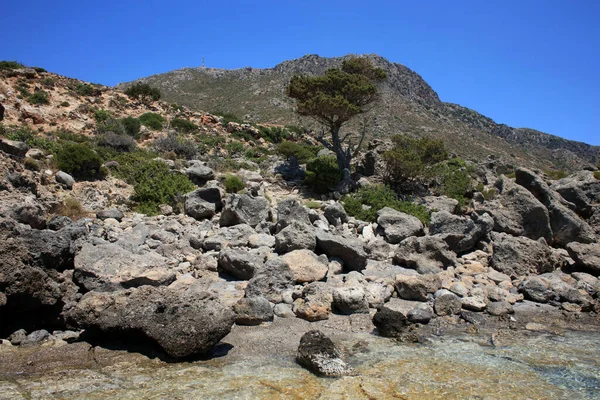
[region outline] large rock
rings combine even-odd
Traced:
[[[490,266],[496,270],[513,277],[528,275],[536,275],[541,273],[553,271],[562,265],[560,259],[554,254],[549,246],[545,243],[544,239],[537,240],[532,240],[525,237],[516,237],[502,233],[500,234],[495,233],[492,235],[493,247],[493,255],[490,261]]]
[[[593,244],[584,244],[573,242],[567,245],[567,251],[576,264],[576,266],[589,273],[596,276],[600,276],[600,244],[597,243]]]
[[[97,212],[96,211],[96,216],[98,219],[105,220],[109,218],[112,218],[120,222],[123,218],[124,216],[123,212],[117,209],[113,208],[111,209],[105,210],[101,210]]]
[[[276,232],[280,231],[292,222],[297,222],[310,225],[311,223],[309,216],[309,210],[305,207],[295,198],[287,198],[280,201],[277,206],[277,217]]]
[[[383,305],[374,315],[372,321],[380,335],[386,337],[393,337],[393,338],[402,336],[406,331],[410,324],[405,314],[399,310],[389,305]]]
[[[592,171],[583,170],[557,181],[553,182],[551,188],[560,194],[566,200],[575,206],[575,211],[584,218],[589,218],[593,212],[593,205],[600,203],[600,180],[596,179]]]
[[[495,186],[498,192],[495,200],[485,202],[477,207],[477,212],[481,214],[486,212],[493,217],[495,223],[494,228],[495,231],[508,233],[515,236],[524,236],[536,240],[542,237],[548,241],[552,239],[552,229],[550,225],[550,219],[547,208],[538,200],[528,190],[521,186],[516,184],[507,177],[502,177],[496,182]]]
[[[275,251],[281,254],[296,250],[303,249],[314,250],[316,246],[316,238],[314,229],[311,225],[294,221],[275,235]]]
[[[575,205],[564,200],[559,194],[554,191],[538,176],[530,170],[523,168],[519,168],[515,171],[516,177],[516,182],[524,187],[528,190],[547,208],[553,235],[553,243],[564,247],[569,243],[574,241],[584,243],[592,243],[596,241],[596,237],[591,227],[576,214],[571,208],[576,209]]]
[[[329,257],[339,257],[344,263],[345,268],[349,270],[355,270],[359,271],[365,268],[367,264],[367,256],[361,241],[357,239],[351,239],[342,237],[342,236],[331,234],[321,230],[316,230],[317,245],[317,249],[324,253]]]
[[[427,301],[431,295],[441,288],[442,284],[441,280],[438,275],[431,274],[421,275],[400,275],[402,274],[396,276],[395,287],[399,297],[408,300],[423,301]]]
[[[232,194],[227,199],[219,221],[221,226],[226,227],[241,224],[247,224],[254,227],[264,220],[268,219],[270,212],[270,204],[269,200],[261,196],[254,196],[247,193],[243,194]]]
[[[250,298],[242,298],[233,306],[233,310],[236,314],[236,324],[241,325],[258,325],[263,322],[268,322],[273,320],[274,316],[273,308],[267,299],[263,297],[252,297]]]
[[[249,280],[254,276],[255,272],[263,266],[265,259],[264,254],[257,251],[256,250],[252,251],[236,248],[228,248],[220,252],[218,263],[219,270],[242,280]]]
[[[0,150],[13,155],[21,157],[24,157],[29,149],[29,147],[24,142],[16,141],[0,138]]]
[[[114,243],[106,243],[94,245],[90,243],[85,243],[75,257],[75,270],[73,276],[75,282],[88,291],[109,291],[146,285],[156,286],[167,285],[173,282],[176,277],[175,272],[169,269],[167,259],[154,252],[143,254],[135,254]]]
[[[178,358],[207,353],[230,331],[235,319],[235,313],[229,308],[224,306],[207,294],[188,291],[183,292],[163,287],[144,286],[139,288],[113,292],[87,292],[75,307],[66,313],[66,319],[71,327],[87,329],[92,333],[109,334],[119,338],[134,340],[139,337],[153,341],[161,347],[169,356]]]
[[[462,307],[462,303],[459,297],[452,293],[445,293],[435,299],[434,304],[434,310],[437,315],[442,316],[458,314]]]
[[[395,264],[415,269],[420,273],[424,274],[429,273],[437,273],[444,269],[457,263],[456,254],[449,250],[449,246],[439,234],[438,236],[410,237],[404,240],[399,244],[394,256],[393,260]]]
[[[441,234],[451,250],[460,253],[465,252],[473,248],[479,239],[491,232],[494,226],[494,220],[486,212],[481,216],[475,213],[468,217],[454,215],[445,211],[432,213],[429,229],[430,235]]]
[[[282,256],[281,259],[288,264],[293,276],[294,281],[298,283],[304,283],[308,282],[319,281],[325,278],[328,271],[327,259],[323,260],[324,256],[320,257],[310,250],[301,249],[292,251]]]
[[[208,181],[214,179],[215,175],[213,170],[209,167],[204,165],[198,161],[191,161],[194,163],[190,167],[185,170],[186,174],[191,181],[200,186],[205,184]]]
[[[334,288],[332,292],[333,304],[334,310],[342,314],[365,313],[369,313],[369,303],[367,299],[367,294],[363,286],[356,285]]]
[[[377,222],[379,226],[383,231],[386,241],[392,244],[396,244],[409,237],[414,236],[422,236],[424,233],[424,228],[422,222],[417,218],[413,216],[388,207],[385,207],[377,212],[378,215]]]
[[[184,209],[185,213],[196,219],[210,218],[220,211],[222,207],[221,190],[216,187],[209,187],[205,188],[200,188],[185,195]]]
[[[340,203],[336,202],[326,206],[324,210],[324,217],[327,219],[328,223],[334,226],[339,226],[344,223],[348,222],[348,216],[343,207]]]
[[[347,363],[342,360],[340,351],[335,346],[331,340],[321,332],[317,330],[313,330],[304,334],[301,338],[296,357],[298,363],[316,374],[329,377],[337,377],[354,374],[353,370]]]
[[[241,224],[230,227],[222,228],[205,238],[202,244],[204,250],[209,251],[213,250],[218,251],[228,247],[234,247],[247,246],[249,242],[250,236],[257,233],[253,228],[246,224]]]
[[[294,276],[288,264],[280,257],[276,257],[267,260],[262,268],[256,272],[254,276],[248,283],[245,289],[245,293],[246,297],[257,297],[262,296],[274,303],[279,303],[283,301],[283,292],[294,286]]]
[[[74,178],[69,174],[63,171],[58,171],[55,176],[55,178],[56,182],[61,184],[65,186],[68,189],[72,189],[75,182]]]
[[[331,308],[333,300],[331,289],[326,283],[320,282],[313,282],[304,287],[302,293],[302,297],[298,298],[294,301],[294,305],[293,310],[297,317],[310,321],[316,321],[328,319],[331,312]]]

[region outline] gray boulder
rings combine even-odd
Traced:
[[[491,232],[494,226],[494,220],[486,212],[481,216],[475,213],[468,217],[454,215],[444,211],[432,213],[429,229],[431,235],[439,234],[443,235],[443,239],[448,243],[450,249],[458,253],[466,252],[468,250],[472,249],[479,240],[486,235]]]
[[[359,285],[353,285],[333,289],[332,293],[333,301],[333,309],[342,314],[367,313],[369,312],[369,304],[365,289]]]
[[[98,219],[105,220],[109,218],[112,218],[120,222],[123,218],[124,216],[123,212],[117,209],[113,208],[112,209],[99,211],[95,214]]]
[[[155,342],[171,357],[178,358],[207,353],[224,337],[229,333],[235,320],[235,314],[229,307],[225,307],[208,294],[189,291],[182,292],[164,287],[159,288],[149,286],[114,292],[87,292],[75,307],[65,314],[69,326],[86,329],[92,333],[109,334],[119,337],[133,339],[140,336]]]
[[[453,315],[459,313],[462,307],[462,303],[459,297],[452,293],[446,293],[436,298],[434,302],[434,309],[435,313],[439,316]]]
[[[327,284],[323,282],[312,282],[305,286],[300,297],[295,299],[294,302],[293,310],[297,317],[304,319],[310,322],[328,319],[331,312],[333,299],[331,287]]]
[[[303,223],[293,221],[275,235],[275,251],[280,254],[286,253],[295,250],[303,249],[314,250],[317,244],[314,228],[310,225]]]
[[[545,243],[544,239],[537,240],[532,240],[525,237],[516,237],[502,233],[500,234],[492,233],[493,249],[493,255],[490,262],[490,266],[496,270],[513,277],[529,275],[535,275],[546,272],[550,272],[562,266],[561,260],[554,254],[549,246]]]
[[[74,178],[70,175],[67,173],[63,171],[58,171],[55,176],[55,178],[56,182],[61,184],[65,186],[68,189],[72,189],[75,182]]]
[[[551,300],[555,300],[555,294],[550,288],[550,286],[546,280],[540,277],[536,276],[532,276],[523,281],[519,288],[519,289],[524,295],[526,299],[531,300],[535,302],[541,303],[545,303]]]
[[[185,195],[184,210],[186,214],[196,219],[210,218],[220,211],[222,207],[221,190],[216,187],[209,187],[205,188],[200,188]]]
[[[268,219],[270,212],[270,202],[265,197],[259,196],[254,196],[247,193],[243,194],[233,194],[228,197],[223,208],[219,222],[222,227],[226,227],[241,224],[247,224],[253,227],[257,226],[261,221]]]
[[[367,264],[367,256],[364,250],[361,240],[345,238],[341,236],[328,233],[321,230],[316,230],[317,245],[317,249],[329,257],[338,257],[343,261],[346,269],[359,271],[365,268]]]
[[[194,183],[200,186],[205,184],[208,181],[214,179],[215,175],[213,170],[209,167],[204,165],[198,161],[191,161],[194,163],[190,167],[185,170],[185,172],[189,179]]]
[[[24,142],[16,141],[0,138],[0,150],[13,155],[21,157],[24,157],[29,149],[29,147]]]
[[[561,195],[567,201],[571,203],[575,206],[575,211],[584,218],[589,218],[593,213],[594,204],[600,203],[600,180],[596,179],[592,171],[583,170],[557,181],[553,182],[551,188]]]
[[[263,297],[253,297],[249,298],[242,298],[232,307],[236,315],[236,324],[241,325],[258,325],[263,322],[268,322],[273,320],[274,316],[273,308],[267,299]]]
[[[310,225],[313,221],[309,220],[309,210],[305,207],[297,200],[294,198],[287,198],[280,201],[277,206],[277,217],[276,232],[279,232],[293,221]]]
[[[254,276],[255,272],[263,266],[265,259],[264,254],[256,251],[252,251],[236,248],[228,248],[220,252],[218,263],[219,271],[224,272],[242,280],[249,280]]]
[[[341,353],[330,339],[321,332],[317,330],[313,330],[304,334],[301,339],[297,352],[296,359],[298,363],[314,373],[322,376],[331,377],[337,377],[354,374],[353,370],[341,357]]]
[[[600,276],[600,244],[597,243],[593,244],[584,244],[573,242],[567,245],[567,250],[574,261],[576,266],[584,271],[596,276]]]
[[[234,247],[247,246],[249,242],[250,236],[257,233],[253,228],[246,224],[241,224],[230,227],[221,228],[212,235],[206,237],[202,243],[204,250],[209,251],[213,250],[216,251],[220,251],[228,247]]]
[[[435,292],[441,288],[442,282],[438,275],[432,274],[428,274],[424,275],[396,275],[395,288],[400,298],[408,300],[423,301],[427,301]]]
[[[294,276],[287,263],[281,257],[273,258],[267,260],[262,268],[257,271],[252,279],[248,283],[245,289],[245,296],[250,298],[263,296],[273,303],[281,303],[283,300],[283,292],[293,287],[294,283]]]
[[[394,256],[393,260],[395,264],[415,269],[421,274],[432,273],[437,273],[444,269],[457,263],[456,254],[449,250],[449,246],[439,234],[438,236],[410,237],[404,240],[399,244]]]
[[[377,222],[379,226],[383,231],[386,241],[392,244],[396,244],[409,237],[414,236],[420,236],[424,235],[424,227],[421,221],[415,217],[388,207],[385,207],[377,212],[378,217]]]
[[[327,219],[328,223],[334,226],[339,226],[344,223],[348,223],[348,216],[343,207],[340,203],[336,202],[326,206],[324,210],[324,217]]]

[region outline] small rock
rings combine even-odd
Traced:
[[[241,298],[233,307],[233,309],[236,314],[236,324],[241,325],[258,325],[263,322],[272,321],[274,315],[273,310],[268,300],[263,297],[255,297],[251,298]]]
[[[414,308],[409,311],[407,315],[407,319],[411,322],[415,323],[428,324],[429,322],[433,317],[432,313],[429,311],[424,309],[418,308]]]
[[[27,334],[25,330],[24,329],[20,329],[12,333],[8,338],[8,340],[14,345],[19,345],[24,341],[27,339]]]
[[[493,302],[489,303],[487,307],[487,311],[490,315],[499,316],[505,315],[513,313],[513,307],[509,302],[505,301],[502,301],[498,302]]]
[[[331,377],[337,377],[354,374],[353,369],[345,362],[341,358],[341,354],[330,339],[321,332],[317,330],[313,330],[304,334],[300,341],[296,358],[298,363],[316,374]]]
[[[447,293],[449,294],[444,294],[436,298],[434,302],[434,308],[435,312],[438,316],[453,315],[458,314],[462,307],[462,303],[461,299],[452,293]]]
[[[62,184],[68,189],[72,189],[75,182],[74,178],[70,175],[67,173],[62,171],[58,171],[55,176],[55,178],[56,182]]]
[[[105,220],[109,218],[112,218],[120,222],[121,222],[124,216],[123,212],[117,209],[113,208],[112,209],[106,210],[97,211],[96,216],[98,219]]]
[[[281,318],[295,318],[295,314],[294,313],[288,304],[281,303],[274,305],[273,311],[275,315]]]

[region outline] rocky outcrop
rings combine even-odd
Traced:
[[[314,229],[311,225],[306,224],[295,221],[292,222],[282,229],[275,236],[275,252],[282,254],[295,250],[305,249],[313,251],[315,249],[317,242]]]
[[[66,319],[71,326],[88,330],[93,334],[110,335],[123,339],[135,340],[140,337],[156,343],[169,356],[179,358],[206,353],[225,336],[229,333],[235,320],[235,313],[229,308],[225,307],[207,294],[182,292],[163,287],[159,288],[144,286],[139,288],[113,292],[92,292],[85,294],[75,307],[66,313]]]
[[[265,197],[259,196],[253,196],[248,193],[243,194],[233,194],[228,197],[222,210],[219,222],[222,227],[226,227],[241,224],[247,224],[254,227],[264,220],[268,220],[270,213],[270,203]]]

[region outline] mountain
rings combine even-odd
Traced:
[[[463,106],[441,101],[437,94],[421,76],[403,65],[391,62],[377,55],[366,55],[374,64],[387,72],[388,79],[380,85],[381,96],[371,113],[372,117],[368,128],[370,136],[376,138],[401,133],[413,136],[430,136],[442,139],[453,152],[468,159],[480,159],[491,154],[502,157],[517,165],[572,170],[584,168],[600,161],[600,147],[568,140],[531,129],[508,127]],[[285,87],[294,74],[322,74],[329,68],[340,66],[343,60],[351,56],[326,58],[315,55],[308,55],[297,59],[283,62],[272,68],[258,69],[249,67],[233,70],[198,67],[181,69],[137,80],[159,88],[165,100],[185,105],[193,109],[214,112],[231,112],[250,121],[283,124],[314,126],[310,120],[295,115],[293,101],[285,96]],[[120,84],[121,89],[132,82]]]

